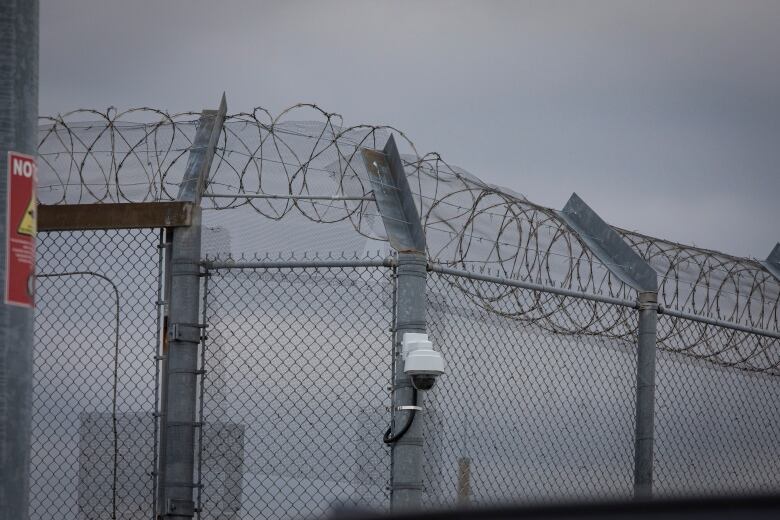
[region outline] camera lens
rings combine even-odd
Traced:
[[[419,390],[429,390],[435,385],[436,377],[432,375],[418,374],[411,376],[412,383],[415,388]]]

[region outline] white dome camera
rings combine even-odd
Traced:
[[[440,353],[434,350],[427,334],[417,333],[404,333],[402,339],[402,356],[404,363],[404,373],[410,376],[413,386],[419,390],[430,390],[434,385],[437,377],[444,373],[444,366],[443,359]]]

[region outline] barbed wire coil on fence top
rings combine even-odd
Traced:
[[[377,211],[359,154],[360,148],[381,148],[391,133],[396,136],[427,237],[429,258],[438,264],[456,268],[482,270],[504,278],[517,279],[619,298],[634,298],[633,290],[614,276],[551,209],[535,204],[516,192],[491,185],[449,163],[436,153],[420,154],[408,136],[394,127],[371,125],[344,126],[342,117],[312,104],[298,104],[274,116],[264,108],[226,116],[207,190],[220,196],[205,199],[211,210],[248,209],[267,219],[278,221],[295,214],[315,223],[349,223],[356,232],[369,239],[384,240],[384,229],[376,224]],[[112,107],[104,111],[80,110],[40,119],[40,202],[46,204],[174,200],[199,118],[199,112],[170,113],[147,107],[119,111]],[[655,269],[659,276],[659,303],[665,307],[768,330],[779,330],[780,285],[757,261],[684,245],[617,228],[624,240]],[[529,315],[527,305],[510,290],[488,296],[469,284],[459,285],[481,305],[518,320]],[[707,328],[691,333],[693,325],[684,328],[689,341],[673,349],[731,366],[736,362],[711,345]],[[633,334],[633,327],[616,326],[613,317],[593,316],[585,324],[566,325],[565,330],[605,334]],[[737,365],[751,370],[776,371],[777,341],[764,346],[765,356],[739,355]],[[680,337],[680,325],[670,331]]]

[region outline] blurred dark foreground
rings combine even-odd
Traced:
[[[556,505],[532,506],[516,506],[454,509],[392,514],[346,509],[335,510],[329,518],[333,520],[412,520],[521,519],[525,520],[546,519],[587,519],[698,520],[738,519],[751,520],[780,520],[780,495],[759,495],[753,496],[670,499],[666,500],[581,503],[568,503]]]

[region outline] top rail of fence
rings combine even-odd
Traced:
[[[660,306],[657,312],[673,317],[688,320],[705,324],[751,334],[763,336],[776,339],[780,339],[780,333],[763,329],[756,328],[722,320],[696,315]]]
[[[392,257],[375,259],[293,260],[272,260],[250,261],[213,260],[200,262],[206,270],[244,269],[305,269],[328,268],[361,268],[380,267],[391,268],[396,266],[396,260]],[[457,269],[429,263],[428,270],[436,273],[492,283],[567,297],[581,299],[633,309],[638,309],[638,302],[630,300],[583,292],[526,281],[495,276]],[[673,317],[746,333],[758,335],[780,340],[780,333],[764,329],[747,326],[723,320],[687,313],[659,305],[658,312]]]
[[[352,268],[375,267],[391,267],[395,266],[395,260],[391,257],[380,259],[357,259],[313,260],[281,260],[275,261],[271,260],[255,261],[207,261],[201,262],[202,266],[209,270],[242,269],[305,269],[328,268]]]
[[[562,296],[578,298],[631,308],[638,308],[638,302],[606,296],[586,293],[529,282],[498,277],[434,265],[430,267],[430,271],[439,273],[493,283],[526,289],[554,294]]]
[[[580,292],[562,288],[553,287],[526,281],[509,279],[439,266],[431,265],[428,270],[438,273],[508,286],[553,294],[561,296],[582,299],[634,309],[638,309],[638,302],[601,295]],[[673,317],[746,333],[759,335],[780,340],[780,333],[763,329],[742,325],[728,321],[701,316],[659,306],[658,310],[659,314],[663,314]]]

